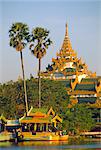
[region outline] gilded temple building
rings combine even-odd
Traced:
[[[31,107],[31,109],[29,111],[27,117],[25,114],[21,119],[20,117],[20,122],[22,125],[22,130],[25,131],[27,126],[27,131],[29,128],[33,128],[34,131],[39,132],[43,131],[47,131],[51,128],[49,127],[55,127],[55,128],[60,124],[62,123],[62,119],[60,118],[58,114],[56,114],[54,110],[53,111],[52,106],[50,109],[46,108],[35,108]]]
[[[67,79],[75,79],[78,75],[78,79],[81,80],[81,79],[86,77],[89,76],[96,76],[96,73],[91,73],[93,72],[89,71],[87,66],[86,63],[83,62],[82,59],[77,57],[77,53],[72,49],[72,46],[69,38],[68,31],[68,27],[66,23],[66,28],[65,35],[62,46],[59,53],[57,53],[57,57],[56,58],[52,58],[52,64],[47,67],[45,72],[42,72],[41,75],[43,78],[48,78],[56,80]]]
[[[69,38],[68,31],[68,26],[66,23],[66,28],[64,40],[60,50],[58,54],[57,52],[57,57],[52,59],[52,64],[47,67],[45,72],[41,72],[41,77],[47,79],[47,78],[53,80],[58,80],[62,82],[65,82],[67,88],[67,92],[71,99],[71,102],[77,103],[75,102],[82,103],[88,103],[92,104],[96,102],[99,104],[99,101],[101,104],[101,77],[97,77],[96,74],[97,73],[92,73],[92,72],[88,70],[88,68],[87,64],[83,62],[81,58],[78,58],[77,54],[72,48],[71,42]],[[100,107],[101,105],[100,106],[97,107]]]

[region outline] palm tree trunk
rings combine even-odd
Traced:
[[[39,57],[39,69],[38,78],[39,82],[38,80],[39,84],[39,109],[41,106],[41,79],[40,75],[41,67],[41,59]]]
[[[26,84],[24,71],[24,67],[23,58],[22,51],[20,51],[21,60],[22,72],[24,84],[24,88],[25,100],[26,113],[26,117],[28,113],[28,108],[27,95]]]

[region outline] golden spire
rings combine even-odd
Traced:
[[[68,37],[68,26],[66,22],[66,29],[65,36]]]
[[[72,48],[70,40],[68,34],[68,26],[66,22],[66,27],[64,40],[62,45],[61,50],[63,51],[67,50],[66,51],[72,50]]]

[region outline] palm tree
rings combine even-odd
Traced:
[[[30,49],[32,53],[37,58],[39,62],[38,75],[39,90],[39,109],[41,106],[41,78],[40,74],[41,70],[41,61],[42,57],[46,54],[46,48],[47,50],[50,44],[51,46],[52,41],[51,41],[49,37],[48,39],[49,32],[48,30],[40,27],[35,27],[37,28],[33,29],[32,34],[32,43],[30,45]]]
[[[25,100],[26,114],[27,116],[28,111],[28,107],[27,96],[26,85],[25,76],[24,69],[23,56],[22,51],[25,47],[27,45],[27,41],[28,43],[30,38],[29,33],[29,29],[27,25],[19,22],[12,24],[11,29],[9,31],[10,42],[10,46],[11,46],[17,50],[19,53],[20,51],[21,62],[22,72],[24,84],[24,90]]]

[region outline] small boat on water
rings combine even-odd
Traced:
[[[7,131],[6,128],[7,121],[5,117],[2,115],[0,117],[0,142],[9,141],[13,138],[12,133]]]
[[[5,119],[2,115],[0,118],[0,142],[11,141],[15,141],[16,137],[17,137],[17,133],[16,130],[20,128],[20,125],[19,120],[9,120]]]
[[[68,135],[60,135],[53,132],[41,132],[43,133],[38,132],[35,134],[30,133],[32,132],[26,132],[28,133],[23,133],[18,137],[20,138],[19,141],[64,141],[68,140]]]
[[[1,132],[0,135],[0,142],[9,141],[10,141],[14,138],[13,137],[12,133],[5,131],[3,132]]]
[[[60,141],[67,141],[69,136],[68,134],[64,135],[60,135],[59,140]]]

